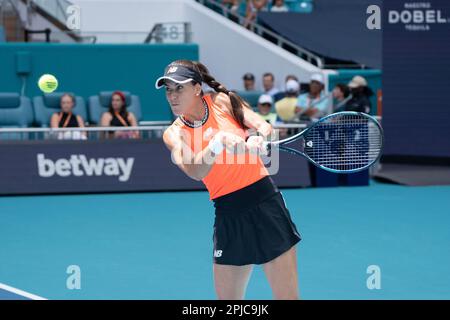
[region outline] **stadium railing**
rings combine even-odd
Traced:
[[[150,139],[161,139],[164,131],[166,129],[170,126],[170,123],[166,121],[144,121],[139,123],[147,125],[145,125],[130,127],[95,127],[73,128],[0,128],[0,142],[4,141],[19,140],[37,141],[44,140],[100,140],[121,139],[109,136],[108,133],[121,132],[139,132],[139,137],[134,139],[139,139],[143,140]],[[293,132],[306,128],[307,125],[303,123],[293,123],[291,124],[278,124],[273,128],[278,129],[292,129]]]
[[[282,37],[276,33],[264,27],[257,23],[253,22],[249,22],[250,29],[255,33],[260,36],[267,39],[276,45],[285,49],[296,55],[302,59],[307,61],[312,64],[320,68],[324,68],[324,62],[322,58],[315,54]],[[220,9],[223,15],[231,20],[235,21],[243,26],[246,17],[242,15],[238,12],[236,13],[219,1],[215,0],[195,0],[198,2],[206,6],[213,6]]]
[[[109,138],[108,133],[121,132],[139,132],[139,139],[161,138],[164,130],[169,126],[162,125],[164,126],[152,126],[120,127],[95,127],[73,128],[0,128],[0,141],[11,140],[28,140],[32,141],[45,140],[101,140]],[[84,135],[87,138],[83,138]]]

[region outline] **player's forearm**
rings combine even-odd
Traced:
[[[256,131],[258,135],[266,137],[267,136],[271,134],[272,128],[271,124],[258,115],[256,115],[248,121],[247,122],[247,126]]]
[[[188,175],[195,180],[199,181],[206,177],[212,168],[214,164],[215,160],[218,155],[211,151],[210,145],[208,146],[193,157],[191,162],[185,165],[186,170]]]
[[[256,130],[258,134],[266,139],[266,140],[270,138],[273,132],[273,128],[272,125],[265,121],[262,121],[258,126],[256,129]]]

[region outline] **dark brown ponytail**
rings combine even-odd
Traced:
[[[232,107],[232,113],[234,118],[243,129],[249,129],[244,123],[244,115],[243,108],[250,108],[250,105],[234,92],[229,90],[215,79],[209,72],[206,66],[201,63],[196,61],[186,60],[179,60],[172,63],[173,64],[179,64],[184,66],[195,70],[199,72],[202,78],[203,82],[213,89],[217,92],[221,92],[226,94],[229,96]]]

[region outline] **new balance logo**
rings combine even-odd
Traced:
[[[222,256],[222,250],[214,250],[214,257],[216,257],[217,258]]]
[[[168,73],[173,73],[177,71],[177,67],[175,66],[173,66],[169,68],[167,72]]]

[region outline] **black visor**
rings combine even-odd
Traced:
[[[180,65],[169,65],[165,70],[164,76],[161,77],[156,80],[155,87],[159,89],[164,86],[166,80],[170,80],[177,83],[182,84],[187,83],[191,81],[194,81],[201,84],[202,80],[199,73],[184,66]]]

